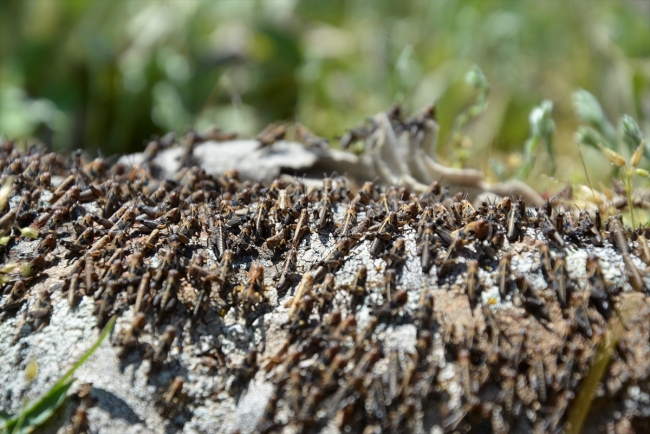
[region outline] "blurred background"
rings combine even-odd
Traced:
[[[526,156],[524,147],[531,136],[530,112],[544,100],[552,101],[552,147],[556,164],[552,164],[548,147],[540,146],[534,153],[534,168],[522,176],[541,190],[549,180],[541,174],[554,176],[558,182],[585,182],[585,176],[575,135],[579,122],[571,95],[578,89],[586,89],[602,104],[603,114],[616,129],[623,113],[632,116],[646,135],[650,129],[650,1],[356,1],[213,1],[3,0],[0,4],[0,134],[10,138],[34,137],[58,150],[85,149],[91,156],[99,151],[107,155],[141,150],[146,139],[170,131],[184,132],[189,125],[200,132],[212,124],[245,137],[254,135],[273,120],[298,120],[322,136],[333,139],[368,116],[398,103],[412,111],[437,100],[437,118],[441,127],[438,158],[447,164],[483,169],[492,180],[515,175]],[[581,151],[593,182],[607,179],[612,172],[599,150],[584,145]],[[470,113],[462,124],[462,136],[454,128],[458,114]]]

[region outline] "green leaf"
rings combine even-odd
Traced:
[[[18,434],[27,434],[32,432],[37,427],[41,425],[49,419],[57,410],[65,400],[68,391],[74,382],[74,378],[65,383],[61,384],[57,383],[40,399],[23,414],[18,416],[12,432]],[[11,427],[11,421],[5,426]]]
[[[555,172],[555,155],[553,145],[553,136],[555,129],[555,124],[551,117],[553,103],[549,100],[544,100],[541,104],[533,109],[529,116],[529,121],[531,129],[531,135],[524,145],[524,163],[519,175],[521,179],[527,178],[534,165],[536,152],[540,142],[543,140],[546,145],[547,151],[551,160],[552,172]]]
[[[616,149],[616,133],[615,129],[607,118],[599,103],[595,97],[586,90],[581,89],[573,93],[572,98],[576,112],[582,121],[590,125],[603,136],[604,140],[602,142],[605,146],[611,149]]]
[[[59,381],[59,383],[63,383],[69,379],[74,373],[97,349],[112,330],[115,324],[116,315],[109,320],[98,340],[79,360]]]
[[[43,396],[30,406],[8,420],[4,420],[3,432],[29,433],[42,424],[58,409],[65,400],[67,392],[75,380],[71,378],[75,371],[86,362],[89,357],[93,354],[112,330],[116,320],[115,315],[108,323],[102,332],[98,340]]]
[[[636,121],[630,115],[623,115],[621,118],[621,122],[624,140],[628,145],[630,150],[633,151],[644,141],[644,136]],[[646,141],[643,151],[646,158],[650,159],[650,143]]]
[[[599,149],[598,146],[599,143],[605,143],[605,138],[594,129],[590,127],[584,126],[580,126],[576,134],[576,141],[580,143],[588,145],[596,149]]]
[[[477,90],[477,94],[474,103],[465,110],[456,116],[449,138],[457,148],[462,139],[461,131],[470,121],[485,112],[488,106],[488,99],[490,88],[490,84],[486,77],[478,66],[474,65],[470,71],[465,76],[465,81]]]
[[[630,115],[624,114],[621,118],[622,129],[624,136],[624,140],[630,145],[632,149],[638,147],[643,140],[643,135],[637,123]]]
[[[482,90],[489,89],[490,85],[486,77],[480,68],[475,64],[472,69],[465,75],[465,79],[467,83],[471,85],[478,90]]]

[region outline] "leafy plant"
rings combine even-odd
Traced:
[[[579,127],[576,138],[579,143],[588,145],[598,149],[606,156],[608,160],[618,168],[619,177],[623,185],[627,198],[632,228],[637,226],[634,211],[632,192],[633,188],[633,178],[637,176],[648,179],[650,173],[646,170],[638,167],[644,156],[650,160],[650,147],[646,141],[637,123],[631,116],[625,114],[620,117],[618,132],[607,118],[595,97],[585,90],[579,90],[573,94],[573,100],[576,111],[582,122],[586,124]],[[623,154],[631,154],[629,160],[624,159]]]
[[[585,125],[580,126],[577,135],[578,142],[597,147],[599,142],[609,149],[616,150],[616,130],[606,116],[601,106],[596,98],[586,90],[581,89],[573,93],[572,98],[575,110],[579,118]]]
[[[576,137],[578,142],[597,148],[601,145],[620,154],[627,152],[634,152],[644,140],[643,134],[635,120],[627,114],[622,115],[619,121],[618,131],[610,122],[596,98],[584,89],[575,92],[572,97],[576,113],[583,123],[578,129]],[[645,143],[641,152],[645,157],[650,159],[650,145]]]
[[[635,168],[640,161],[641,153],[648,159],[650,159],[650,146],[645,139],[638,125],[634,119],[628,115],[624,114],[621,118],[621,124],[623,135],[623,141],[628,144],[629,149],[636,149],[636,152],[639,152],[638,157],[639,159],[636,163]]]
[[[488,108],[488,99],[490,88],[490,84],[480,68],[475,64],[472,69],[465,75],[465,81],[475,89],[477,93],[474,103],[456,117],[451,135],[451,140],[455,145],[460,143],[461,139],[461,131],[468,122],[482,114]]]
[[[650,173],[646,170],[637,167],[642,158],[643,149],[645,145],[645,140],[642,140],[628,163],[621,155],[610,149],[604,147],[603,145],[599,144],[599,148],[612,163],[618,167],[621,180],[627,197],[629,212],[630,210],[632,228],[636,228],[636,224],[634,210],[632,194],[632,179],[634,175],[637,175],[646,178],[650,177]]]
[[[72,377],[75,371],[87,361],[89,357],[93,354],[112,330],[116,320],[115,315],[105,327],[96,343],[39,399],[27,407],[27,401],[19,413],[14,415],[0,414],[0,432],[4,433],[25,434],[33,432],[35,428],[45,423],[64,402],[68,391],[72,385],[75,379]],[[35,373],[28,372],[28,378],[35,378]],[[31,363],[28,367],[28,371],[35,369]]]
[[[452,160],[455,166],[462,167],[471,154],[471,142],[464,138],[462,131],[469,122],[484,113],[488,107],[488,99],[490,91],[490,84],[481,69],[475,64],[467,73],[464,78],[466,83],[470,85],[476,92],[476,96],[473,103],[455,117],[452,130],[449,137],[454,153]]]
[[[553,103],[549,100],[544,100],[541,104],[533,109],[529,116],[529,121],[531,129],[531,135],[525,143],[523,156],[524,162],[519,174],[519,178],[524,179],[530,174],[535,162],[535,156],[540,142],[544,141],[551,160],[551,172],[555,173],[555,156],[553,146],[553,136],[555,129],[555,124],[551,117],[551,113],[553,108]]]

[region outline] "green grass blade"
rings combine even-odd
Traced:
[[[25,412],[23,419],[20,425],[16,424],[12,432],[16,434],[27,434],[32,432],[37,427],[41,425],[48,420],[61,405],[65,401],[68,391],[74,382],[74,378],[63,384],[57,384],[51,389],[47,393]]]
[[[116,320],[116,315],[110,319],[108,323],[105,327],[96,343],[78,360],[59,381],[57,384],[62,384],[66,382],[74,373],[99,347],[102,343],[105,338],[110,334],[115,324]]]
[[[599,384],[609,365],[611,357],[619,338],[622,333],[622,327],[619,320],[614,322],[609,328],[605,335],[601,339],[594,361],[573,402],[571,410],[568,417],[566,429],[568,434],[578,434],[582,432],[582,428],[588,414]]]
[[[78,368],[84,364],[87,360],[99,347],[112,330],[116,320],[115,315],[108,323],[102,332],[99,338],[96,342],[44,395],[21,413],[13,416],[11,419],[4,421],[3,432],[13,432],[18,424],[18,421],[22,419],[22,424],[16,432],[19,433],[27,433],[32,432],[33,428],[42,424],[48,419],[65,400],[67,392],[75,380],[70,378]]]
[[[583,380],[569,411],[565,430],[566,434],[580,434],[587,417],[598,388],[606,373],[619,340],[627,328],[627,323],[631,318],[641,302],[638,297],[625,297],[621,302],[621,307],[615,309],[617,315],[610,319],[608,326],[600,340],[597,351],[587,375]]]

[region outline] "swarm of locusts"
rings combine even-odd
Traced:
[[[416,195],[405,186],[382,186],[367,182],[354,190],[341,175],[325,176],[317,188],[308,188],[301,179],[268,183],[240,180],[235,170],[213,177],[193,164],[190,157],[172,179],[158,179],[154,161],[161,140],[152,140],[138,165],[109,164],[100,158],[87,162],[79,152],[69,158],[35,147],[24,151],[6,141],[0,150],[3,207],[0,211],[1,322],[11,317],[21,319],[15,342],[48,326],[54,299],[66,299],[73,310],[84,298],[93,302],[99,328],[113,316],[131,315],[132,324],[117,328],[111,339],[118,357],[151,361],[151,375],[180,362],[169,350],[202,323],[216,328],[239,323],[248,331],[238,346],[215,346],[203,351],[199,368],[220,379],[207,398],[186,393],[188,379],[178,375],[151,396],[166,417],[182,414],[207,399],[220,400],[242,395],[252,380],[271,383],[273,390],[256,425],[255,432],[318,432],[326,428],[350,432],[483,432],[562,432],[612,323],[619,320],[624,324],[594,398],[599,430],[644,426],[642,410],[624,403],[632,386],[641,394],[650,392],[648,358],[648,301],[649,229],[628,229],[617,216],[601,219],[601,215],[548,203],[540,207],[527,206],[526,198],[516,193],[474,207],[461,192],[452,196],[445,185],[434,181],[425,192]],[[264,345],[256,333],[271,318],[277,326],[272,331],[276,345]],[[76,432],[85,430],[84,408],[71,424]]]

